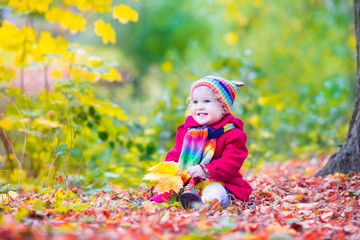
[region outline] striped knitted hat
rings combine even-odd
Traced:
[[[230,81],[220,77],[212,76],[206,76],[194,82],[194,83],[191,88],[190,95],[191,99],[194,89],[200,86],[206,86],[213,90],[214,93],[220,96],[220,100],[224,106],[227,110],[229,112],[231,111],[236,95],[236,90],[238,86],[243,86],[244,84],[243,82],[235,81]]]

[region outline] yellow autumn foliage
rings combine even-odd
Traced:
[[[60,122],[53,121],[43,118],[36,118],[34,122],[32,128],[37,129],[51,129],[55,128],[62,127],[62,124],[58,123]]]
[[[102,37],[102,40],[104,44],[107,44],[109,42],[113,44],[115,44],[116,40],[116,36],[115,31],[110,23],[107,23],[102,20],[99,20],[94,23],[95,27],[95,34]]]
[[[36,46],[34,53],[33,51],[33,56],[35,60],[43,60],[44,55],[51,53],[66,54],[69,44],[64,38],[60,36],[56,38],[53,38],[50,32],[45,32],[45,31],[40,33],[40,37],[37,43],[37,48]]]
[[[79,102],[83,104],[85,106],[93,106],[99,113],[103,115],[107,115],[112,117],[116,117],[117,119],[126,121],[127,117],[119,106],[116,105],[109,102],[103,101],[87,95],[88,96],[80,96]]]
[[[118,71],[113,67],[108,67],[109,72],[107,73],[102,74],[101,77],[105,80],[106,80],[110,82],[117,81],[121,81],[122,79],[122,77]]]
[[[183,182],[180,176],[171,176],[167,177],[161,178],[155,188],[155,191],[158,193],[164,193],[168,192],[172,190],[177,193],[183,186]]]
[[[174,67],[171,61],[165,61],[165,62],[161,64],[161,69],[165,72],[170,72],[172,71]]]
[[[147,170],[154,173],[161,173],[165,174],[174,175],[179,174],[180,171],[181,173],[180,163],[178,163],[171,161],[167,161],[169,162],[163,162],[158,164],[154,166]]]
[[[76,13],[76,14],[73,13],[69,10],[63,10],[59,8],[53,8],[46,12],[45,17],[48,21],[53,22],[59,22],[61,27],[66,28],[64,29],[69,29],[72,34],[74,34],[78,32],[78,31],[82,31],[82,33],[85,29],[86,20],[84,19],[80,13]]]
[[[110,5],[112,1],[113,0],[64,0],[64,3],[68,5],[72,5],[77,7],[78,8],[82,11],[86,11],[105,12],[110,12],[111,10]]]
[[[138,20],[138,14],[135,10],[128,6],[123,4],[121,4],[113,8],[113,17],[114,19],[118,19],[119,21],[120,22],[124,24],[128,23],[130,21],[137,22]]]
[[[20,29],[13,24],[7,21],[3,21],[3,22],[0,28],[0,50],[1,48],[7,51],[19,51],[24,47],[24,43],[26,43],[29,48],[28,44],[29,45],[36,40],[36,36],[35,31],[32,27],[24,26]]]
[[[63,75],[62,71],[57,70],[53,70],[55,71],[52,71],[51,76],[54,78],[59,78],[63,76]]]
[[[9,6],[13,8],[16,11],[25,12],[32,11],[42,13],[47,11],[49,6],[52,1],[53,0],[9,0]]]
[[[183,186],[182,173],[180,166],[180,164],[175,162],[170,161],[168,162],[164,162],[160,163],[149,169],[150,173],[146,174],[143,179],[146,180],[157,182],[155,189],[156,192],[161,194],[162,193],[168,192],[172,190],[177,193]]]
[[[6,194],[0,194],[0,203],[3,203],[1,204],[9,202],[10,200],[14,200],[18,197],[18,193],[17,193],[14,191],[10,191]]]

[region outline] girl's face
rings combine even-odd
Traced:
[[[212,90],[206,86],[199,86],[193,91],[190,108],[191,114],[195,121],[201,125],[210,126],[220,121],[224,116],[226,112],[221,103],[216,97]]]

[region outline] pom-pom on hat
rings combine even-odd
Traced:
[[[194,82],[191,88],[190,95],[191,99],[194,89],[200,86],[206,86],[210,88],[216,94],[220,96],[220,100],[224,106],[227,111],[230,112],[232,108],[236,95],[236,90],[238,86],[243,86],[244,84],[243,82],[237,81],[230,81],[220,77],[212,76],[206,76]]]

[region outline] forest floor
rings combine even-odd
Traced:
[[[215,205],[203,207],[199,210],[183,210],[178,202],[172,203],[153,204],[146,200],[152,194],[150,189],[131,189],[123,190],[112,184],[113,192],[99,192],[91,194],[77,188],[67,192],[63,189],[40,191],[28,191],[22,192],[14,199],[0,205],[0,239],[141,239],[244,239],[249,240],[272,239],[360,239],[360,176],[337,174],[323,178],[312,178],[312,174],[321,167],[324,159],[314,159],[307,161],[298,161],[294,160],[283,163],[272,163],[264,164],[261,170],[246,174],[246,178],[254,188],[249,204],[234,200],[232,205],[224,209],[220,209]]]

